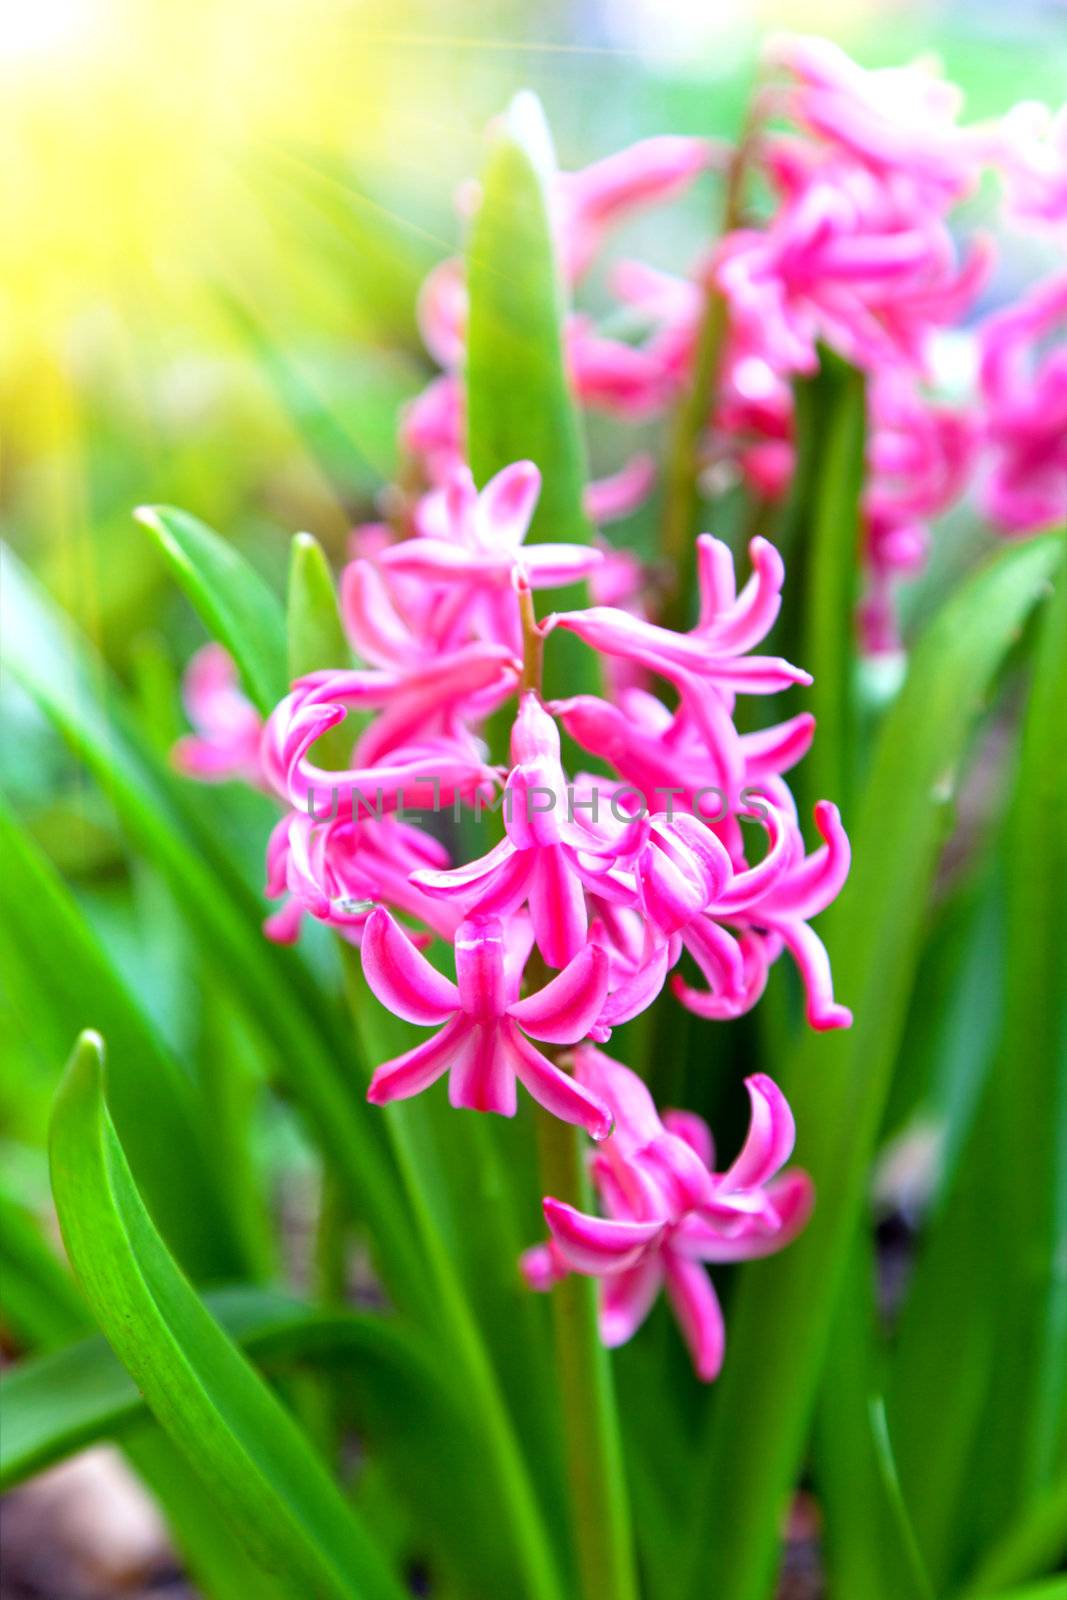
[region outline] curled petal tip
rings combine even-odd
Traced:
[[[808,1018],[809,1025],[816,1031],[825,1032],[851,1028],[853,1021],[853,1012],[847,1007],[836,1003],[816,1014],[809,1011]]]

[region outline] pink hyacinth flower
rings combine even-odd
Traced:
[[[472,920],[462,923],[455,936],[456,982],[437,972],[383,908],[371,914],[364,931],[360,954],[369,986],[384,1005],[407,1021],[439,1029],[428,1041],[377,1068],[367,1094],[371,1103],[384,1104],[417,1094],[448,1072],[451,1104],[511,1116],[516,1112],[516,1080],[551,1114],[584,1128],[593,1138],[604,1139],[611,1127],[611,1113],[600,1097],[563,1071],[533,1046],[530,1037],[554,1044],[572,1044],[585,1037],[601,1009],[607,992],[608,964],[603,952],[590,944],[541,989],[519,1000],[519,983],[529,944],[528,934],[514,918],[506,930],[497,919]]]
[[[227,651],[214,641],[202,647],[190,661],[183,682],[183,701],[196,733],[179,738],[172,753],[175,766],[186,775],[207,783],[237,779],[258,787],[265,787],[260,749],[264,721],[240,688],[236,666]]]
[[[1022,102],[1014,107],[1001,122],[995,142],[994,157],[1005,178],[1009,203],[1016,216],[1023,221],[1061,226],[1067,222],[1067,103],[1054,114],[1041,102]]]
[[[728,145],[688,136],[661,135],[642,140],[579,171],[556,173],[553,182],[553,214],[566,274],[572,283],[586,272],[609,230],[627,217],[648,206],[663,203],[680,195],[699,174],[714,167],[722,167],[729,158]]]
[[[862,168],[831,164],[813,168],[795,194],[787,194],[767,229],[740,229],[722,239],[712,266],[712,277],[728,300],[732,325],[781,373],[813,373],[818,367],[817,345],[821,339],[862,369],[874,371],[889,361],[922,366],[931,329],[953,323],[971,303],[988,274],[991,261],[991,241],[976,238],[961,260],[944,218],[920,204],[907,202]]]
[[[1009,534],[1020,534],[1062,523],[1067,517],[1067,273],[1039,284],[1019,303],[990,317],[981,331],[981,386],[985,409],[985,438],[992,451],[992,466],[980,493],[986,513]]]
[[[667,1113],[661,1121],[646,1085],[635,1074],[589,1045],[575,1053],[578,1079],[610,1105],[615,1121],[613,1134],[593,1157],[591,1172],[603,1215],[592,1216],[549,1196],[542,1202],[551,1240],[526,1252],[520,1264],[529,1287],[546,1290],[570,1271],[600,1279],[600,1330],[608,1348],[627,1343],[644,1321],[661,1290],[665,1289],[701,1381],[713,1381],[720,1371],[726,1344],[721,1308],[704,1264],[754,1260],[782,1250],[806,1225],[813,1203],[812,1183],[804,1172],[780,1173],[792,1151],[795,1130],[788,1104],[772,1081],[761,1073],[745,1080],[751,1107],[750,1129],[737,1159],[722,1174],[712,1170],[714,1151],[708,1126],[692,1113]]]
[[[753,539],[749,548],[754,573],[740,594],[736,590],[732,553],[725,543],[703,533],[697,540],[698,579],[700,590],[700,614],[696,626],[685,635],[610,607],[591,607],[581,611],[553,614],[545,623],[546,633],[560,627],[575,633],[597,651],[627,658],[668,679],[677,680],[680,675],[711,684],[722,691],[767,694],[812,681],[809,674],[780,659],[747,654],[769,631],[779,611],[784,568],[777,550],[763,538]]]
[[[468,469],[459,470],[444,489],[426,495],[417,508],[418,535],[392,546],[381,555],[381,564],[388,573],[454,588],[462,611],[485,637],[519,650],[521,640],[519,616],[514,587],[516,576],[521,574],[533,589],[568,585],[590,574],[604,559],[596,547],[559,543],[523,544],[540,492],[541,476],[532,462],[518,462],[500,471],[479,494]]]
[[[831,40],[814,36],[784,35],[771,39],[763,52],[768,64],[785,68],[795,81],[785,93],[783,108],[792,118],[888,180],[906,181],[935,201],[940,196],[956,199],[968,191],[977,179],[985,146],[984,137],[976,130],[962,129],[956,125],[964,97],[958,87],[941,77],[932,62],[924,59],[904,67],[864,69]]]
[[[342,816],[320,822],[301,811],[290,811],[276,824],[267,847],[267,897],[291,896],[291,905],[336,928],[350,941],[357,942],[368,917],[379,903],[416,918],[441,937],[452,938],[460,918],[452,906],[431,900],[414,886],[410,878],[418,868],[446,866],[448,857],[442,845],[422,830],[390,816],[353,818]],[[277,912],[268,931],[273,937],[287,932],[287,922],[277,923]]]
[[[271,714],[263,739],[264,765],[273,788],[293,806],[322,817],[324,805],[339,815],[351,816],[362,808],[374,811],[435,806],[458,795],[466,797],[493,785],[495,774],[485,763],[483,748],[464,724],[464,714],[472,700],[482,705],[488,693],[498,702],[512,690],[519,666],[505,648],[490,644],[474,644],[426,663],[417,673],[355,670],[328,671],[306,675]],[[320,768],[310,756],[322,734],[344,722],[348,708],[381,712],[356,741],[354,766],[336,771]]]
[[[523,906],[528,905],[536,942],[548,966],[565,967],[587,943],[588,924],[585,885],[594,881],[596,857],[612,858],[613,842],[607,833],[595,830],[574,805],[560,760],[560,741],[557,726],[532,693],[523,694],[511,737],[513,763],[502,802],[506,837],[485,856],[455,869],[417,871],[412,882],[422,893],[463,906],[464,914],[507,919]]]
[[[778,809],[768,808],[773,843],[761,863],[734,878],[720,897],[683,930],[682,937],[711,985],[708,992],[696,990],[678,976],[672,981],[675,994],[689,1010],[710,1018],[735,1016],[748,1009],[762,990],[768,965],[784,947],[794,959],[804,986],[807,1023],[819,1032],[851,1026],[851,1010],[835,1001],[829,955],[809,922],[837,897],[848,877],[851,849],[836,806],[825,800],[815,806],[815,823],[823,843],[807,856],[795,820]],[[738,928],[748,934],[738,949],[722,924]]]

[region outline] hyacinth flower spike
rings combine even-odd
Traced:
[[[360,949],[368,985],[383,1004],[407,1021],[439,1029],[430,1039],[376,1069],[367,1096],[376,1105],[415,1095],[449,1072],[449,1099],[454,1106],[515,1115],[517,1079],[544,1108],[562,1120],[579,1125],[597,1140],[611,1132],[611,1112],[602,1099],[543,1056],[526,1035],[552,1044],[572,1044],[586,1037],[607,995],[608,961],[603,951],[588,944],[553,980],[521,1000],[518,995],[521,972],[530,948],[530,930],[523,920],[514,919],[505,927],[497,918],[470,919],[459,926],[455,938],[456,982],[437,972],[382,907],[368,918]]]

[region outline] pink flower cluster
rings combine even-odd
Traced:
[[[645,1084],[598,1047],[664,995],[710,1021],[736,1018],[753,1008],[783,954],[796,967],[813,1029],[848,1027],[851,1014],[834,997],[829,955],[812,923],[840,892],[849,871],[849,843],[832,802],[814,807],[818,845],[809,851],[786,776],[811,745],[815,723],[806,713],[741,733],[736,700],[809,683],[804,671],[761,649],[780,611],[784,563],[766,538],[749,544],[750,575],[739,585],[730,548],[706,533],[696,540],[697,618],[688,632],[661,625],[641,563],[602,544],[526,543],[542,480],[534,463],[509,465],[479,491],[463,458],[462,368],[467,306],[461,266],[452,261],[432,273],[419,308],[426,343],[443,370],[400,422],[410,466],[391,523],[358,528],[340,586],[341,615],[355,663],[301,676],[263,724],[218,645],[194,658],[185,686],[193,732],[174,752],[181,769],[208,782],[235,776],[276,796],[283,810],[267,846],[268,936],[290,942],[310,915],[358,947],[368,985],[386,1007],[427,1034],[404,1054],[376,1065],[367,1097],[377,1105],[416,1095],[445,1077],[452,1105],[513,1116],[520,1086],[546,1112],[588,1132],[599,1216],[547,1197],[548,1242],[526,1253],[522,1270],[538,1289],[573,1271],[600,1278],[604,1341],[629,1339],[664,1286],[703,1379],[715,1377],[723,1355],[722,1317],[703,1264],[761,1257],[790,1242],[810,1213],[812,1185],[802,1172],[780,1173],[793,1148],[793,1117],[769,1078],[748,1079],[753,1120],[740,1155],[718,1172],[707,1127],[691,1113],[657,1113]],[[963,408],[932,397],[938,335],[967,308],[987,270],[987,246],[956,249],[949,213],[994,159],[1009,173],[1018,214],[1054,227],[1063,220],[1062,135],[1021,117],[999,129],[960,129],[956,93],[925,68],[866,74],[829,44],[790,39],[775,44],[745,157],[764,174],[776,203],[765,225],[743,217],[685,279],[623,261],[611,280],[619,300],[643,319],[645,337],[627,345],[575,314],[566,325],[567,366],[579,401],[636,421],[660,412],[689,383],[707,286],[723,296],[728,313],[718,389],[709,399],[707,462],[729,461],[766,500],[782,496],[793,472],[792,377],[813,371],[828,344],[867,373],[870,423],[864,509],[868,586],[863,621],[872,648],[894,643],[889,579],[922,563],[930,518],[962,493],[980,447],[990,466],[979,492],[1001,527],[1024,532],[1067,512],[1067,364],[1049,341],[1067,323],[1067,291],[1055,280],[981,330],[980,405]],[[610,229],[633,209],[669,199],[727,155],[704,140],[659,138],[552,182],[560,259],[571,286],[586,272]],[[546,701],[539,663],[560,632],[582,641],[602,689]],[[639,453],[587,492],[596,522],[627,514],[650,489],[651,463]],[[551,592],[586,583],[592,603],[553,612]],[[454,861],[449,842],[480,837],[485,845]],[[325,735],[345,764],[324,766]]]
[[[697,1377],[711,1382],[721,1369],[725,1340],[722,1312],[704,1264],[726,1264],[763,1257],[782,1249],[803,1229],[815,1199],[810,1179],[800,1170],[780,1172],[794,1147],[794,1123],[787,1103],[770,1078],[756,1074],[745,1081],[752,1109],[749,1131],[740,1153],[724,1172],[714,1172],[714,1146],[708,1125],[692,1112],[667,1112],[661,1120],[647,1088],[639,1077],[589,1044],[575,1052],[575,1078],[611,1106],[615,1130],[591,1161],[591,1175],[603,1215],[588,1215],[550,1196],[542,1203],[551,1238],[525,1252],[521,1270],[532,1289],[547,1290],[571,1271],[600,1279],[600,1321],[603,1344],[613,1348],[631,1339],[664,1287],[691,1353]]]
[[[706,1019],[734,1019],[757,1003],[772,964],[787,951],[803,980],[809,1024],[820,1030],[848,1026],[851,1014],[834,999],[828,954],[810,922],[838,893],[848,873],[850,847],[833,804],[816,806],[819,847],[808,852],[785,775],[810,746],[814,719],[804,714],[754,733],[739,733],[732,719],[737,695],[768,695],[810,679],[781,658],[756,653],[778,614],[784,571],[773,545],[753,540],[751,577],[739,589],[729,548],[705,534],[697,542],[700,612],[692,631],[677,632],[609,603],[534,618],[533,593],[594,576],[611,562],[597,547],[523,543],[541,485],[536,467],[517,462],[477,492],[464,466],[418,502],[411,538],[368,538],[341,578],[342,616],[359,668],[323,670],[300,678],[262,727],[215,646],[192,663],[188,706],[199,731],[177,751],[185,770],[213,779],[230,770],[274,792],[286,808],[268,844],[268,893],[284,901],[266,927],[274,939],[294,939],[304,914],[326,922],[359,946],[367,984],[393,1014],[431,1032],[410,1050],[376,1067],[367,1096],[376,1105],[412,1096],[446,1075],[453,1106],[514,1115],[519,1083],[542,1108],[602,1141],[594,1168],[609,1217],[641,1223],[640,1293],[626,1301],[631,1276],[612,1284],[613,1339],[664,1275],[705,1377],[717,1370],[714,1300],[692,1262],[762,1254],[786,1242],[807,1214],[804,1179],[768,1183],[793,1139],[787,1109],[767,1079],[754,1081],[755,1124],[746,1152],[724,1176],[697,1172],[709,1143],[691,1118],[660,1129],[642,1086],[593,1048],[654,1002],[668,983],[679,1002]],[[615,671],[608,692],[545,703],[535,668],[559,631],[574,634]],[[485,850],[453,866],[442,841],[445,808],[486,830]],[[352,716],[349,762],[339,771],[319,765],[315,747]],[[565,772],[560,730],[601,762],[600,772]],[[592,1269],[569,1249],[555,1211],[553,1268]],[[511,759],[495,763],[487,739],[508,707]],[[503,835],[495,840],[487,819],[500,811]]]
[[[789,35],[772,40],[765,53],[765,83],[754,101],[751,133],[737,153],[698,139],[653,137],[579,172],[557,174],[552,195],[559,251],[573,289],[600,252],[610,229],[638,208],[669,201],[702,173],[738,161],[771,192],[771,213],[758,221],[742,213],[683,277],[629,259],[614,263],[608,280],[620,312],[643,331],[629,343],[604,334],[586,314],[572,313],[566,331],[568,368],[578,403],[636,424],[665,413],[692,380],[699,331],[710,290],[726,300],[727,326],[701,452],[709,486],[739,474],[758,501],[780,502],[788,491],[794,467],[793,380],[816,371],[825,346],[861,369],[868,378],[867,479],[863,495],[865,595],[859,616],[862,643],[872,652],[897,647],[894,588],[923,567],[934,522],[977,482],[979,503],[996,528],[1009,533],[1034,530],[1067,516],[1067,483],[1062,464],[1062,345],[1047,355],[1043,347],[1063,319],[1049,307],[1062,299],[1063,277],[1038,287],[1032,300],[973,329],[967,324],[993,265],[992,239],[981,233],[958,245],[958,210],[988,170],[1000,174],[1014,224],[1056,230],[1067,220],[1067,108],[1055,117],[1034,103],[1017,106],[999,125],[960,126],[962,95],[928,63],[868,72],[827,40]],[[421,323],[427,348],[445,371],[409,409],[401,435],[424,483],[440,483],[462,457],[462,366],[466,309],[461,263],[450,261],[433,271],[422,296]],[[587,511],[598,524],[626,516],[643,503],[655,481],[654,461],[639,450],[619,469],[588,487]],[[974,351],[983,381],[962,394],[953,378],[953,340]],[[1029,377],[1032,403],[1020,404],[1019,383]]]

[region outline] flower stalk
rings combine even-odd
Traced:
[[[610,1358],[598,1335],[596,1283],[576,1274],[559,1283],[552,1296],[555,1351],[565,1433],[565,1450],[580,1600],[637,1600],[632,1532]],[[578,1130],[540,1112],[537,1117],[539,1172],[543,1193],[565,1197],[577,1207],[589,1207],[590,1197]]]
[[[663,547],[664,568],[669,577],[662,619],[665,626],[681,629],[688,625],[693,576],[695,522],[699,498],[700,448],[721,376],[729,330],[729,302],[708,270],[691,376],[676,409],[665,468]],[[739,142],[728,162],[720,234],[726,236],[741,224],[744,183],[757,142],[759,118],[759,95],[751,96],[746,124]]]

